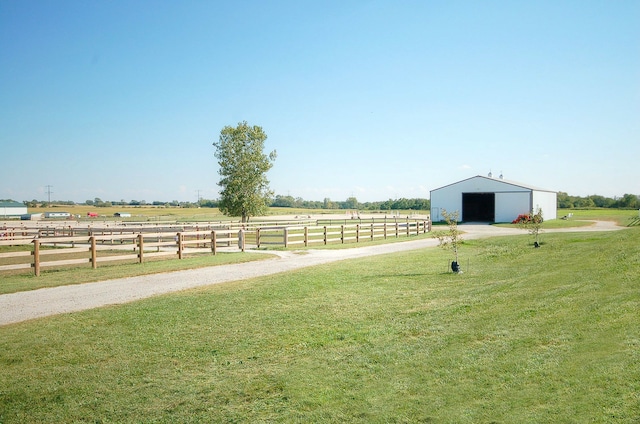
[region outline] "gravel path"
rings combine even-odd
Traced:
[[[211,267],[126,278],[98,282],[41,289],[4,295],[0,295],[0,326],[63,313],[74,312],[109,305],[126,303],[153,296],[203,286],[241,280],[284,272],[321,264],[343,260],[425,248],[438,246],[437,240],[430,238],[418,240],[346,249],[307,250],[303,253],[291,251],[266,253],[276,253],[278,257],[261,261]],[[463,224],[458,227],[464,232],[463,239],[470,239],[506,235],[523,234],[522,230],[484,225]],[[596,222],[593,226],[551,230],[544,232],[567,231],[605,231],[623,228],[608,222]]]

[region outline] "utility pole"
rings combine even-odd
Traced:
[[[51,195],[52,191],[51,190],[52,186],[50,185],[46,185],[48,197],[48,202],[50,205],[51,201]]]

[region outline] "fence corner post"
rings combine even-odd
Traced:
[[[183,259],[183,236],[181,232],[178,232],[176,236],[177,245],[178,251],[177,250],[178,255],[178,259]]]
[[[216,232],[217,231],[213,230],[211,232],[211,246],[212,254],[215,255],[217,254],[217,239]]]

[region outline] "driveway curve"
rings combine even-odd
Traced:
[[[303,254],[294,251],[274,252],[278,257],[261,261],[219,266],[117,279],[98,282],[64,286],[0,295],[0,326],[58,314],[80,311],[110,305],[122,304],[154,296],[192,288],[259,277],[337,261],[419,249],[438,246],[438,239],[428,238],[418,240],[345,249],[305,250]],[[464,232],[464,239],[473,239],[509,235],[520,235],[524,232],[518,229],[498,227],[484,224],[460,224],[459,229]],[[605,221],[598,221],[591,226],[552,230],[545,230],[545,232],[589,231],[606,231],[624,228]]]

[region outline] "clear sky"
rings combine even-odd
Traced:
[[[474,175],[503,174],[506,179],[578,196],[640,194],[640,0],[469,1],[284,0],[184,1],[140,0],[70,1],[0,0],[0,199],[46,200],[49,185],[52,200],[192,201],[218,198],[218,174],[213,145],[223,127],[243,121],[263,127],[268,136],[265,153],[276,149],[278,156],[268,178],[275,193],[312,200],[357,198],[361,202],[402,198],[429,198],[429,191]]]

